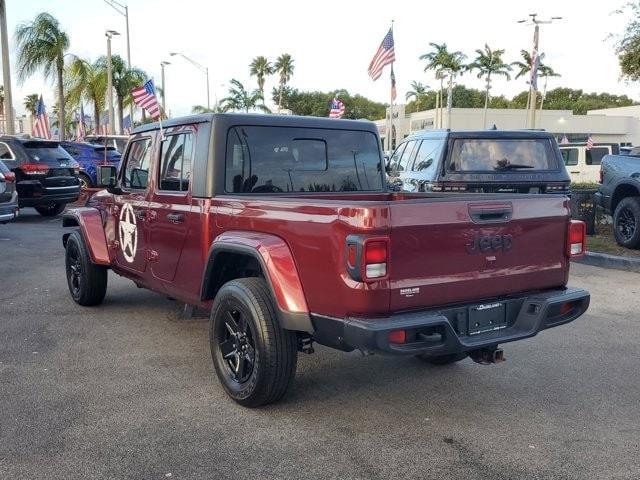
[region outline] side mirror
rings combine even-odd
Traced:
[[[112,165],[100,165],[98,168],[97,183],[99,187],[110,189],[115,187],[116,183],[116,167]]]

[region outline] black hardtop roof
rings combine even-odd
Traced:
[[[179,126],[197,123],[203,123],[218,122],[230,126],[241,125],[322,128],[371,131],[377,134],[377,128],[373,122],[360,120],[345,120],[320,117],[285,115],[267,114],[222,113],[205,113],[174,118],[162,121],[163,128]],[[132,134],[159,129],[159,123],[155,122],[137,127],[133,130]]]
[[[477,130],[458,130],[437,129],[433,130],[422,130],[411,133],[405,140],[431,138],[444,138],[446,137],[459,138],[494,139],[501,138],[520,138],[543,139],[555,138],[553,134],[545,131],[528,129],[508,130],[491,129]]]

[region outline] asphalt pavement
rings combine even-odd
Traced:
[[[71,301],[65,280],[61,219],[44,219],[28,208],[17,221],[0,227],[0,479],[252,479],[283,478],[338,479],[472,479],[640,479],[640,324],[638,320],[640,274],[574,264],[570,284],[589,289],[593,297],[588,313],[571,324],[543,332],[532,339],[504,345],[506,363],[483,367],[468,360],[446,367],[432,367],[413,358],[365,357],[318,347],[313,355],[300,355],[294,391],[282,403],[253,410],[242,408],[227,398],[215,377],[207,344],[207,318],[182,319],[180,305],[110,273],[106,302],[98,308],[82,308]]]

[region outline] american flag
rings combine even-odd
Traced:
[[[368,70],[370,77],[375,81],[380,77],[385,66],[391,64],[395,61],[395,56],[393,35],[393,31],[391,28],[384,38],[379,48],[370,63]]]
[[[391,81],[391,100],[393,101],[395,100],[397,96],[396,81],[395,74],[393,68],[393,63],[391,66],[391,77],[390,75]]]
[[[334,98],[331,103],[331,106],[329,116],[331,118],[340,118],[344,115],[345,111],[345,106],[343,102],[336,98]]]
[[[570,143],[566,135],[567,134],[564,134],[560,142],[560,144],[565,145],[563,144],[568,144]]]
[[[76,141],[81,142],[83,142],[86,134],[85,123],[85,117],[82,105],[81,104],[80,112],[77,125],[76,134]]]
[[[130,135],[131,133],[132,128],[132,124],[130,115],[126,115],[123,119],[123,125],[122,123],[123,133],[126,135]]]
[[[588,136],[588,138],[586,144],[586,149],[589,150],[593,148],[594,144],[593,138],[592,137],[590,133]]]
[[[143,85],[143,86],[133,89],[131,93],[132,93],[134,103],[147,111],[153,119],[158,119],[160,116],[160,110],[152,78]]]
[[[32,130],[33,136],[47,139],[51,139],[51,134],[49,126],[49,120],[43,100],[41,95],[37,104],[36,110],[36,114],[35,119]]]

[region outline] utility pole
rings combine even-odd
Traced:
[[[197,62],[196,61],[180,52],[170,52],[170,56],[180,56],[190,63],[206,75],[206,85],[207,105],[207,109],[210,109],[210,97],[209,76],[209,72],[208,67],[206,67]]]
[[[6,0],[0,0],[0,31],[1,40],[3,77],[4,87],[4,109],[5,131],[7,134],[12,135],[15,133],[15,127],[13,111],[12,92],[9,55],[8,46],[7,21],[6,14]]]
[[[531,57],[531,70],[528,109],[527,115],[528,119],[527,126],[532,129],[535,128],[536,118],[537,90],[537,86],[538,64],[539,66],[541,56],[539,52],[539,25],[544,24],[550,24],[555,20],[560,20],[563,18],[559,16],[554,16],[547,20],[538,20],[538,13],[529,14],[529,19],[518,20],[518,23],[523,23],[529,25],[534,25],[533,49]]]
[[[166,65],[170,65],[170,62],[166,61],[162,61],[160,62],[161,68],[161,102],[164,113],[167,117],[166,102],[166,96],[165,75],[165,67]]]
[[[113,95],[112,61],[111,48],[111,40],[114,35],[119,35],[119,33],[113,30],[107,30],[105,34],[107,38],[107,81],[108,79],[107,88],[107,97],[108,119],[108,134],[113,136],[114,130],[113,128],[114,124]]]

